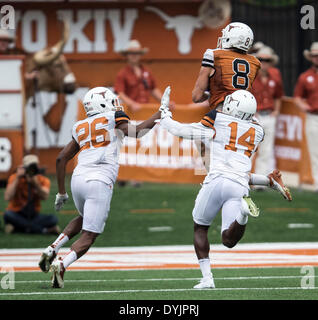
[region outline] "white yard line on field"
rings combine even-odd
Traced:
[[[54,291],[54,292],[50,291],[46,292],[28,292],[12,293],[8,292],[4,293],[0,293],[0,296],[20,296],[29,295],[27,296],[34,295],[51,295],[84,294],[97,294],[120,293],[131,293],[154,292],[171,292],[194,291],[209,291],[213,292],[218,291],[235,291],[246,290],[244,291],[253,290],[265,290],[263,291],[270,290],[306,290],[301,287],[269,287],[267,288],[226,288],[204,289],[195,289],[191,288],[177,289],[149,289],[127,290],[122,290],[88,291],[72,291],[58,292]],[[305,289],[317,290],[318,287],[314,287],[312,288],[307,288]]]
[[[68,283],[77,282],[81,283],[90,282],[131,282],[154,281],[194,281],[202,279],[200,278],[148,278],[140,279],[137,278],[133,279],[96,279],[86,280],[80,279],[82,280],[65,280],[64,282]],[[304,275],[299,275],[295,276],[261,276],[239,277],[214,277],[214,280],[251,280],[274,279],[285,279],[302,278]],[[28,283],[43,283],[50,282],[50,280],[15,280],[15,283],[21,283],[19,284]],[[314,278],[318,277],[318,276],[306,276],[306,278]]]

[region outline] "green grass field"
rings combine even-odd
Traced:
[[[218,269],[213,270],[217,290],[192,290],[201,275],[199,269],[191,270],[151,270],[129,271],[68,271],[65,277],[65,289],[51,289],[49,275],[38,272],[23,273],[18,271],[15,275],[16,285],[14,290],[0,290],[0,299],[57,299],[156,300],[161,299],[180,300],[267,299],[289,300],[294,299],[318,299],[318,286],[311,290],[303,290],[300,285],[301,278],[300,268],[272,268]],[[150,184],[146,183],[138,188],[127,186],[122,188],[115,186],[109,218],[104,232],[97,240],[94,246],[106,247],[119,246],[173,245],[192,244],[193,235],[192,208],[200,186],[196,185]],[[318,197],[317,193],[292,190],[294,200],[290,204],[274,191],[270,190],[265,192],[251,192],[252,197],[261,209],[260,217],[256,219],[250,218],[242,243],[265,242],[303,242],[318,241],[318,216],[317,211]],[[0,232],[0,248],[45,248],[56,236],[15,234],[5,235],[2,228]],[[62,229],[76,215],[74,205],[71,198],[64,208],[64,213],[58,213],[59,224]],[[50,198],[43,205],[42,213],[54,213],[54,201],[57,188],[55,180],[52,176],[52,186]],[[210,243],[220,244],[220,227],[221,223],[219,214],[209,232]],[[289,223],[298,223],[313,224],[312,228],[298,229],[287,228]],[[149,228],[170,226],[173,231],[151,232]],[[4,211],[7,203],[0,201],[0,211]],[[3,199],[3,189],[0,189],[0,198]]]
[[[103,234],[99,236],[94,245],[103,247],[114,246],[168,245],[192,244],[193,235],[192,211],[196,197],[201,185],[150,184],[146,183],[138,188],[128,186],[120,188],[116,186],[114,190],[109,217]],[[250,219],[241,243],[264,242],[295,242],[318,241],[318,194],[313,192],[292,190],[294,199],[291,203],[285,200],[277,193],[272,190],[262,192],[251,192],[252,197],[262,211],[258,219]],[[18,234],[5,235],[1,227],[0,236],[1,248],[37,248],[46,247],[48,243],[54,240],[55,236],[32,235]],[[59,225],[63,229],[70,220],[76,216],[76,210],[71,198],[64,207],[64,213],[58,213]],[[43,205],[42,213],[54,213],[54,202],[57,189],[55,178],[52,177],[52,185],[50,197]],[[209,232],[210,243],[220,243],[220,216],[219,214]],[[299,223],[314,224],[313,228],[303,229],[288,229],[288,223]],[[173,232],[150,232],[149,227],[168,226],[173,228]],[[135,209],[167,209],[166,213],[162,212],[131,213]],[[0,201],[0,213],[5,210],[6,202]],[[0,189],[0,199],[3,199],[4,189]],[[71,195],[70,189],[67,194]]]

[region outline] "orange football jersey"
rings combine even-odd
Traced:
[[[242,89],[250,91],[252,84],[261,65],[260,61],[255,57],[249,54],[240,53],[235,51],[222,49],[207,49],[203,57],[202,66],[216,69],[214,75],[210,79],[209,87],[210,95],[210,105],[212,109],[216,108],[219,103],[223,102],[226,96],[237,90]]]

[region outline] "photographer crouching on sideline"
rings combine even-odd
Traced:
[[[39,167],[39,158],[35,155],[28,155],[23,158],[23,165],[19,166],[16,172],[9,177],[7,186],[4,195],[5,200],[10,202],[4,214],[5,229],[5,233],[19,232],[26,233],[31,233],[54,234],[59,233],[59,228],[57,225],[57,217],[53,214],[40,214],[41,201],[48,198],[50,190],[50,180],[41,173],[41,169]]]

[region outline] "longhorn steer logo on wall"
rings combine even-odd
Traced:
[[[165,29],[172,29],[175,31],[178,41],[178,51],[182,54],[188,54],[192,50],[191,42],[192,36],[195,29],[199,29],[203,28],[203,23],[201,22],[199,17],[188,15],[180,15],[173,17],[168,15],[161,10],[155,7],[147,6],[144,10],[150,11],[156,14],[166,22]]]

